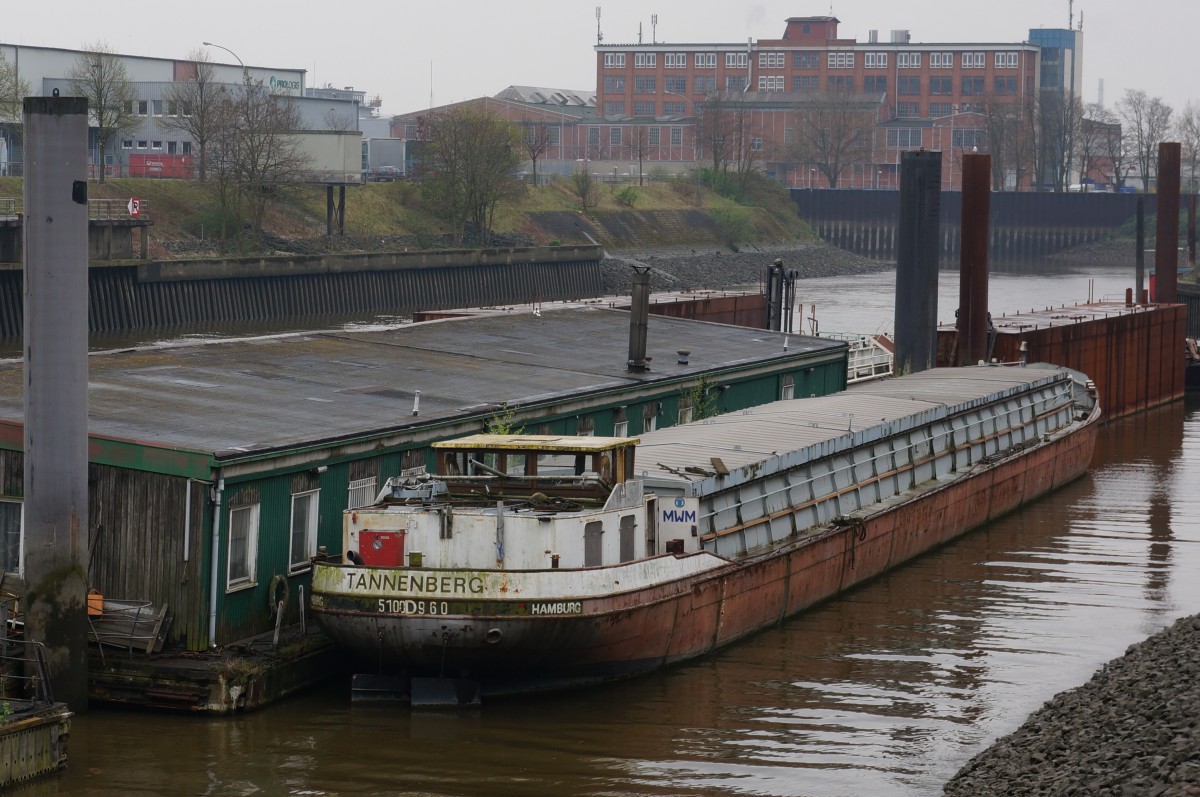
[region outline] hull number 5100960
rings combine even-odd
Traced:
[[[380,613],[386,613],[406,615],[444,615],[449,614],[449,603],[442,601],[406,600],[395,599],[378,599],[378,609]]]

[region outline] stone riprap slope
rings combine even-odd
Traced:
[[[1108,663],[1085,685],[1057,695],[1012,734],[1001,739],[967,763],[945,787],[944,794],[954,797],[1021,796],[1062,797],[1200,797],[1200,616],[1181,619],[1167,629],[1129,648],[1123,656]]]

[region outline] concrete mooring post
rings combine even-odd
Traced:
[[[919,372],[933,367],[935,363],[936,343],[941,167],[942,153],[934,151],[911,151],[902,153],[900,177],[895,318],[895,369],[898,374]]]
[[[87,628],[86,605],[88,546],[88,407],[87,403],[88,263],[87,153],[89,117],[87,100],[80,97],[25,97],[23,109],[24,141],[24,362],[26,387],[24,401],[24,537],[26,638],[44,644],[54,697],[76,712],[87,710]]]
[[[1159,303],[1177,303],[1178,238],[1179,233],[1181,144],[1177,142],[1163,142],[1159,144],[1157,179],[1157,209],[1155,251],[1155,277],[1154,302]]]
[[[960,276],[960,296],[957,320],[957,366],[973,365],[988,358],[988,261],[990,234],[990,193],[991,171],[990,154],[963,154],[962,165],[962,186]]]

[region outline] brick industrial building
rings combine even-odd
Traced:
[[[788,18],[782,37],[733,43],[675,43],[597,44],[595,101],[570,102],[583,94],[511,87],[496,97],[471,101],[525,126],[551,124],[553,145],[539,171],[566,173],[583,167],[601,175],[657,168],[677,171],[721,161],[749,162],[792,187],[896,188],[901,151],[922,149],[943,151],[943,188],[961,188],[961,154],[972,151],[993,152],[995,187],[1012,189],[1052,183],[1053,143],[1036,141],[1036,118],[1078,96],[1082,78],[1082,31],[1066,29],[1032,29],[1028,41],[988,43],[916,43],[907,30],[891,30],[885,42],[872,30],[866,42],[839,37],[837,17],[823,16]],[[415,129],[416,113],[396,118],[392,135],[401,136],[396,125]]]

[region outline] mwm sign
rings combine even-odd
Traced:
[[[660,502],[658,522],[665,538],[673,536],[691,536],[693,529],[698,524],[698,517],[699,499],[695,497],[676,497],[671,499]]]

